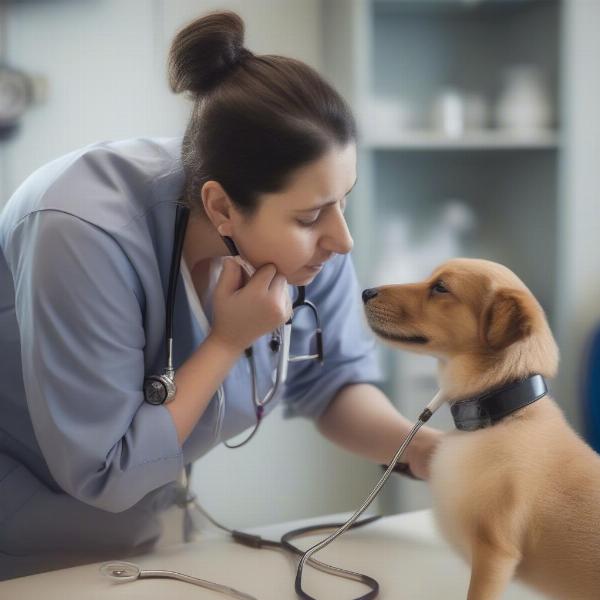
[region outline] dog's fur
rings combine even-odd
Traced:
[[[517,411],[490,427],[469,432],[456,430],[445,433],[431,460],[430,477],[436,520],[443,535],[472,566],[468,600],[497,600],[513,576],[552,598],[564,600],[598,600],[600,596],[600,457],[572,430],[555,401],[549,395]],[[535,373],[552,378],[558,367],[558,350],[541,306],[520,279],[506,267],[485,260],[454,259],[441,265],[426,282],[375,288],[377,295],[364,303],[368,322],[375,333],[396,347],[437,357],[440,389],[453,401],[465,399]]]

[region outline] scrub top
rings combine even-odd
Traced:
[[[160,513],[176,502],[180,471],[216,445],[255,424],[249,363],[243,354],[223,382],[223,396],[216,394],[182,447],[167,407],[149,405],[143,401],[142,384],[145,375],[162,373],[165,366],[165,305],[174,232],[176,202],[183,194],[184,176],[180,157],[181,137],[96,143],[47,163],[23,182],[0,213],[0,553],[0,580],[80,563],[121,557],[150,550],[161,534]],[[381,376],[371,335],[363,319],[360,292],[350,255],[335,255],[307,287],[307,298],[317,305],[323,330],[325,366],[313,361],[290,364],[287,381],[265,412],[283,401],[286,416],[319,417],[339,389],[351,383],[380,381]],[[174,308],[174,362],[177,369],[202,342],[210,324],[202,323],[188,286],[180,279]],[[295,318],[290,353],[305,354],[314,349],[314,321],[305,308]],[[273,359],[267,335],[254,343],[261,398],[270,387]]]

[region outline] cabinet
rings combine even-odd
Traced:
[[[598,182],[598,175],[573,157],[599,148],[589,137],[573,136],[584,119],[594,132],[600,129],[596,112],[583,115],[574,110],[581,98],[574,96],[575,84],[588,88],[598,103],[600,93],[593,51],[597,46],[588,18],[600,25],[600,4],[580,0],[484,0],[480,1],[430,0],[325,0],[323,4],[323,36],[326,75],[351,103],[359,124],[359,182],[348,204],[350,226],[355,237],[355,260],[362,285],[402,282],[404,277],[424,278],[435,264],[456,254],[490,259],[507,265],[525,281],[544,307],[562,350],[572,351],[552,388],[572,423],[578,428],[577,366],[585,346],[586,326],[570,327],[583,299],[571,273],[583,262],[587,269],[600,267],[597,254],[572,249],[578,235],[571,194],[580,186],[578,200],[590,215],[600,215],[595,198],[584,197]],[[381,359],[387,368],[386,391],[406,417],[414,419],[436,390],[434,360],[381,348]],[[382,506],[392,511],[417,509],[429,505],[428,491],[423,484],[396,479],[387,486]],[[446,406],[430,422],[444,430],[453,426]],[[600,311],[587,309],[586,321],[600,320]],[[574,73],[591,75],[591,81],[574,80]],[[463,223],[463,235],[457,235],[456,218]],[[565,281],[573,283],[565,293]]]

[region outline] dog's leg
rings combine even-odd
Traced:
[[[467,600],[498,600],[511,579],[520,560],[519,552],[510,553],[492,545],[488,542],[479,540],[473,545],[471,577]]]

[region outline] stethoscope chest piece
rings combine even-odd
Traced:
[[[117,582],[128,582],[133,581],[139,578],[141,571],[139,566],[132,563],[121,561],[109,562],[101,565],[100,572],[111,580]]]
[[[143,390],[145,401],[152,405],[160,405],[168,402],[174,398],[176,391],[176,386],[173,377],[172,378],[167,371],[163,375],[152,375],[145,378],[143,384]]]

